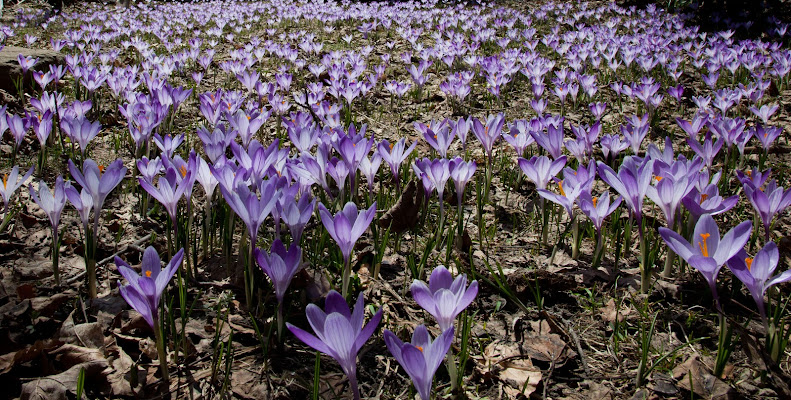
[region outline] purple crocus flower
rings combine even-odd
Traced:
[[[316,201],[308,194],[303,194],[297,202],[289,202],[285,204],[280,212],[280,216],[284,223],[288,226],[293,243],[299,243],[303,232],[307,224],[312,216],[315,209]]]
[[[632,155],[625,158],[617,174],[608,166],[600,161],[598,164],[598,172],[602,179],[621,195],[624,201],[629,207],[637,222],[638,226],[642,227],[642,207],[644,199],[652,178],[653,160],[647,160],[641,163],[636,160]]]
[[[500,113],[496,115],[490,115],[485,122],[485,124],[475,117],[472,122],[472,131],[481,143],[487,155],[490,165],[492,161],[492,153],[494,144],[501,135],[502,129],[505,121],[503,113]]]
[[[764,300],[764,295],[768,288],[779,283],[788,282],[791,278],[791,270],[788,270],[778,275],[773,276],[779,261],[779,252],[777,246],[774,242],[770,241],[751,259],[744,250],[743,250],[728,260],[728,267],[739,280],[747,287],[757,306],[762,319],[765,325],[768,326]]]
[[[358,211],[357,205],[353,202],[348,202],[340,212],[333,216],[321,202],[319,205],[319,212],[323,224],[332,238],[334,239],[340,248],[344,259],[344,269],[342,293],[347,293],[350,270],[350,258],[353,247],[356,242],[368,228],[376,212],[376,201],[368,210]]]
[[[667,226],[673,228],[678,207],[682,201],[690,192],[693,188],[693,182],[686,176],[676,178],[668,176],[656,176],[655,179],[659,182],[654,186],[650,185],[647,187],[646,194],[654,203],[660,207],[665,215],[667,222]]]
[[[719,195],[719,189],[717,183],[712,183],[707,185],[701,190],[693,186],[688,195],[682,199],[682,203],[686,209],[690,212],[692,216],[696,218],[704,214],[708,214],[715,215],[723,213],[729,210],[735,206],[739,199],[739,194],[735,195],[728,198],[724,198]]]
[[[614,202],[610,203],[610,195],[608,191],[606,191],[597,197],[593,197],[589,192],[582,192],[577,201],[580,208],[585,215],[590,219],[594,226],[598,235],[600,234],[602,225],[605,218],[611,214],[620,204],[623,198],[621,197],[616,198]]]
[[[552,161],[546,156],[534,156],[529,160],[520,157],[517,161],[520,168],[525,175],[536,185],[537,189],[546,189],[547,186],[550,180],[562,170],[566,163],[566,156],[562,156]]]
[[[450,176],[454,182],[459,208],[461,206],[466,184],[470,181],[477,169],[477,163],[473,160],[465,162],[460,156],[450,160],[449,166]]]
[[[368,340],[380,323],[382,316],[381,308],[373,315],[368,324],[364,324],[364,295],[360,294],[353,310],[350,310],[344,298],[337,292],[333,290],[328,293],[325,302],[326,313],[314,304],[308,304],[306,311],[307,318],[314,332],[315,336],[289,323],[287,327],[297,338],[312,348],[334,358],[340,365],[349,380],[353,395],[355,400],[359,400],[360,396],[356,374],[356,362],[357,354],[364,344]]]
[[[123,179],[127,171],[121,159],[117,159],[105,168],[99,166],[96,162],[91,159],[85,159],[81,172],[71,160],[68,161],[69,170],[74,180],[91,195],[95,211],[94,214],[94,233],[98,228],[98,222],[101,209],[106,198],[109,194]]]
[[[188,186],[191,178],[192,171],[186,171],[184,178],[180,183],[175,175],[179,173],[173,168],[168,168],[164,177],[160,178],[155,186],[143,177],[138,178],[140,186],[149,194],[161,203],[167,211],[174,229],[176,228],[177,209],[178,203]]]
[[[422,400],[430,400],[433,377],[448,351],[454,338],[454,331],[452,327],[441,334],[433,341],[425,325],[419,325],[414,331],[411,343],[402,342],[394,333],[388,330],[384,330],[384,340],[390,352],[404,369],[410,377]]]
[[[152,329],[158,329],[156,325],[158,320],[158,307],[162,293],[183,261],[183,249],[179,250],[164,269],[161,268],[161,262],[158,252],[150,245],[144,252],[142,260],[142,274],[140,275],[125,262],[116,256],[115,263],[122,276],[127,280],[128,284],[123,286],[118,281],[118,286],[122,296],[132,308],[139,312]]]
[[[455,319],[475,298],[478,292],[478,284],[477,280],[471,282],[468,288],[466,274],[459,275],[454,279],[446,267],[440,265],[431,272],[428,285],[420,280],[414,280],[411,286],[411,290],[413,297],[418,304],[435,318],[443,332],[453,328]]]
[[[38,191],[34,190],[32,185],[29,185],[30,196],[39,207],[46,213],[51,224],[52,232],[52,249],[53,275],[56,285],[60,284],[58,261],[59,241],[58,230],[61,214],[66,202],[65,190],[65,186],[62,176],[57,176],[52,192],[43,180],[39,183]]]
[[[700,143],[691,137],[687,138],[687,143],[699,157],[703,159],[706,166],[710,171],[714,159],[724,144],[724,138],[719,138],[715,143],[712,139],[710,130],[706,135],[703,143]]]
[[[548,131],[545,133],[541,130],[530,131],[530,133],[538,145],[550,154],[553,159],[560,159],[563,149],[564,130],[563,127],[564,121],[563,116],[554,121],[547,121],[546,127]]]
[[[709,286],[718,308],[719,304],[716,286],[716,279],[721,267],[730,259],[740,252],[751,236],[751,221],[744,221],[729,231],[721,238],[719,229],[713,218],[705,213],[697,222],[692,237],[693,241],[689,242],[680,235],[670,229],[660,227],[659,232],[668,247],[703,275]]]
[[[776,139],[782,134],[783,130],[781,127],[763,126],[765,125],[758,124],[755,128],[750,130],[754,135],[760,141],[762,146],[764,150],[768,152],[770,148]]]
[[[7,216],[11,195],[12,197],[17,189],[23,185],[32,174],[34,169],[32,167],[19,179],[19,166],[14,166],[9,173],[3,175],[2,183],[2,187],[0,187],[0,198],[1,196],[4,204],[4,218]],[[5,220],[0,220],[0,224],[1,226]]]
[[[61,120],[61,127],[66,134],[75,142],[79,145],[82,158],[85,158],[85,153],[90,142],[92,140],[97,136],[101,129],[101,125],[98,121],[92,123],[84,117],[76,117],[64,116]]]
[[[278,303],[282,304],[283,298],[293,277],[301,265],[302,251],[295,241],[287,250],[283,243],[277,238],[273,243],[269,254],[257,248],[254,251],[254,255],[258,264],[271,280]]]
[[[397,189],[400,189],[400,176],[399,172],[401,164],[406,160],[415,148],[418,141],[413,142],[409,147],[406,147],[406,138],[402,138],[393,144],[389,143],[386,139],[378,144],[377,149],[383,160],[390,166],[391,172],[396,183]]]
[[[447,152],[454,139],[456,132],[449,127],[448,119],[441,121],[432,121],[427,125],[417,122],[414,123],[415,129],[422,134],[428,144],[438,152],[442,158],[447,157]]]
[[[218,179],[221,191],[227,203],[246,225],[248,236],[250,243],[255,243],[260,226],[275,206],[279,193],[274,180],[263,181],[259,189],[260,196],[242,182],[237,182],[235,187],[228,187],[223,181]]]
[[[6,120],[10,131],[14,139],[15,146],[14,148],[17,152],[20,147],[29,128],[29,124],[25,120],[25,119],[18,115],[8,113],[6,116]]]
[[[763,189],[759,188],[754,188],[747,184],[742,184],[747,197],[762,220],[765,234],[765,239],[768,241],[770,237],[770,227],[773,220],[776,215],[784,211],[791,203],[791,189],[786,190],[781,186],[777,186],[776,180],[772,179]]]

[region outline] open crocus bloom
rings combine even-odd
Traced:
[[[433,316],[434,316],[443,332],[453,328],[455,318],[460,313],[474,300],[478,291],[478,282],[473,280],[467,288],[467,277],[463,274],[458,276],[454,279],[451,274],[444,266],[440,265],[434,269],[430,277],[428,286],[423,281],[417,280],[413,281],[411,288],[412,295],[416,302]]]
[[[704,214],[698,221],[695,227],[691,243],[675,232],[662,226],[658,229],[667,246],[703,275],[709,285],[715,300],[717,300],[716,279],[721,267],[741,250],[750,238],[752,221],[744,221],[729,231],[722,237],[720,237],[719,229],[715,221],[709,214]]]
[[[728,266],[735,276],[747,287],[757,306],[762,319],[766,320],[766,315],[764,297],[765,292],[773,285],[791,280],[791,270],[788,270],[778,275],[772,276],[779,263],[779,252],[775,242],[769,242],[756,254],[754,258],[750,258],[745,251],[741,251],[735,256],[728,261]]]
[[[344,298],[337,292],[333,290],[328,293],[325,303],[326,313],[314,304],[308,304],[306,311],[307,319],[316,335],[315,336],[289,323],[287,325],[289,330],[304,343],[318,351],[331,356],[338,362],[350,381],[355,399],[359,399],[359,392],[356,379],[356,362],[357,354],[364,344],[373,333],[383,317],[381,307],[366,325],[364,325],[364,296],[360,294],[353,311],[350,310]]]
[[[390,352],[409,375],[422,400],[429,400],[434,375],[449,349],[454,337],[454,331],[452,327],[441,334],[433,341],[424,324],[414,330],[411,343],[402,342],[394,333],[388,330],[384,330],[384,340]]]
[[[130,284],[123,286],[118,284],[122,296],[132,308],[139,312],[150,326],[155,330],[155,324],[158,319],[158,307],[161,295],[166,287],[181,264],[183,259],[183,249],[179,250],[164,269],[161,268],[161,261],[157,251],[150,246],[144,251],[142,262],[142,275],[138,275],[128,264],[116,256],[115,261],[119,271]]]

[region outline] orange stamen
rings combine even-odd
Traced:
[[[708,195],[706,194],[701,194],[701,198],[699,204],[702,204],[706,199],[707,201]]]
[[[423,347],[419,346],[416,346],[417,349],[421,352],[423,352]]]
[[[698,243],[701,253],[704,257],[709,257],[709,254],[707,244],[707,240],[710,236],[710,234],[708,233],[704,233],[700,235],[702,239],[703,240]]]
[[[658,183],[659,182],[664,178],[660,176],[656,176],[655,179]]]
[[[187,170],[185,166],[181,166],[180,168],[180,172],[183,179],[186,176]]]
[[[103,173],[105,169],[105,166],[103,165],[98,165],[98,170],[99,168],[100,173]]]
[[[753,262],[753,258],[749,257],[747,257],[746,259],[745,257],[745,262],[748,269],[749,272],[751,270],[751,266]]]
[[[593,206],[596,207],[597,207],[598,197],[593,197],[592,200]]]
[[[149,277],[150,278],[152,274],[153,273],[149,270],[150,271],[145,271],[146,278],[147,277]]]
[[[563,183],[562,179],[561,181],[558,182],[558,187],[561,195],[565,196],[565,192],[562,185]]]

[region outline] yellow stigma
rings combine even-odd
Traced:
[[[658,182],[659,182],[664,178],[660,176],[659,176],[655,176],[655,180]]]
[[[593,197],[592,199],[592,203],[594,207],[597,207],[598,197]]]
[[[561,195],[564,196],[565,196],[565,192],[562,185],[563,183],[562,179],[561,181],[558,182],[558,187]]]
[[[392,150],[394,146],[394,144],[390,143],[389,146],[390,150]]]
[[[179,170],[183,179],[186,176],[187,170],[185,166],[181,166]]]
[[[145,273],[146,277],[150,278],[152,274],[153,273],[149,270],[147,271],[145,271]]]
[[[749,177],[751,177],[751,172],[749,169],[747,172],[746,170],[746,175]]]
[[[423,347],[419,346],[416,346],[417,349],[421,352],[423,352]]]
[[[753,262],[753,258],[749,257],[745,258],[745,263],[748,269],[748,271],[751,271],[751,266]]]
[[[251,118],[250,116],[246,116],[246,117],[248,121],[252,119]]]
[[[702,233],[704,234],[700,234],[702,240],[698,243],[701,253],[704,257],[709,257],[709,254],[707,244],[707,240],[710,236],[710,234],[708,233]]]
[[[5,190],[7,187],[8,174],[4,174],[3,179],[3,184]]]
[[[105,166],[103,165],[98,165],[98,170],[99,168],[100,173],[103,173],[105,169]]]

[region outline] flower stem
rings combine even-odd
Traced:
[[[154,321],[154,330],[157,349],[162,378],[165,383],[169,383],[169,378],[167,358],[166,347],[162,333],[160,324],[156,318]]]

